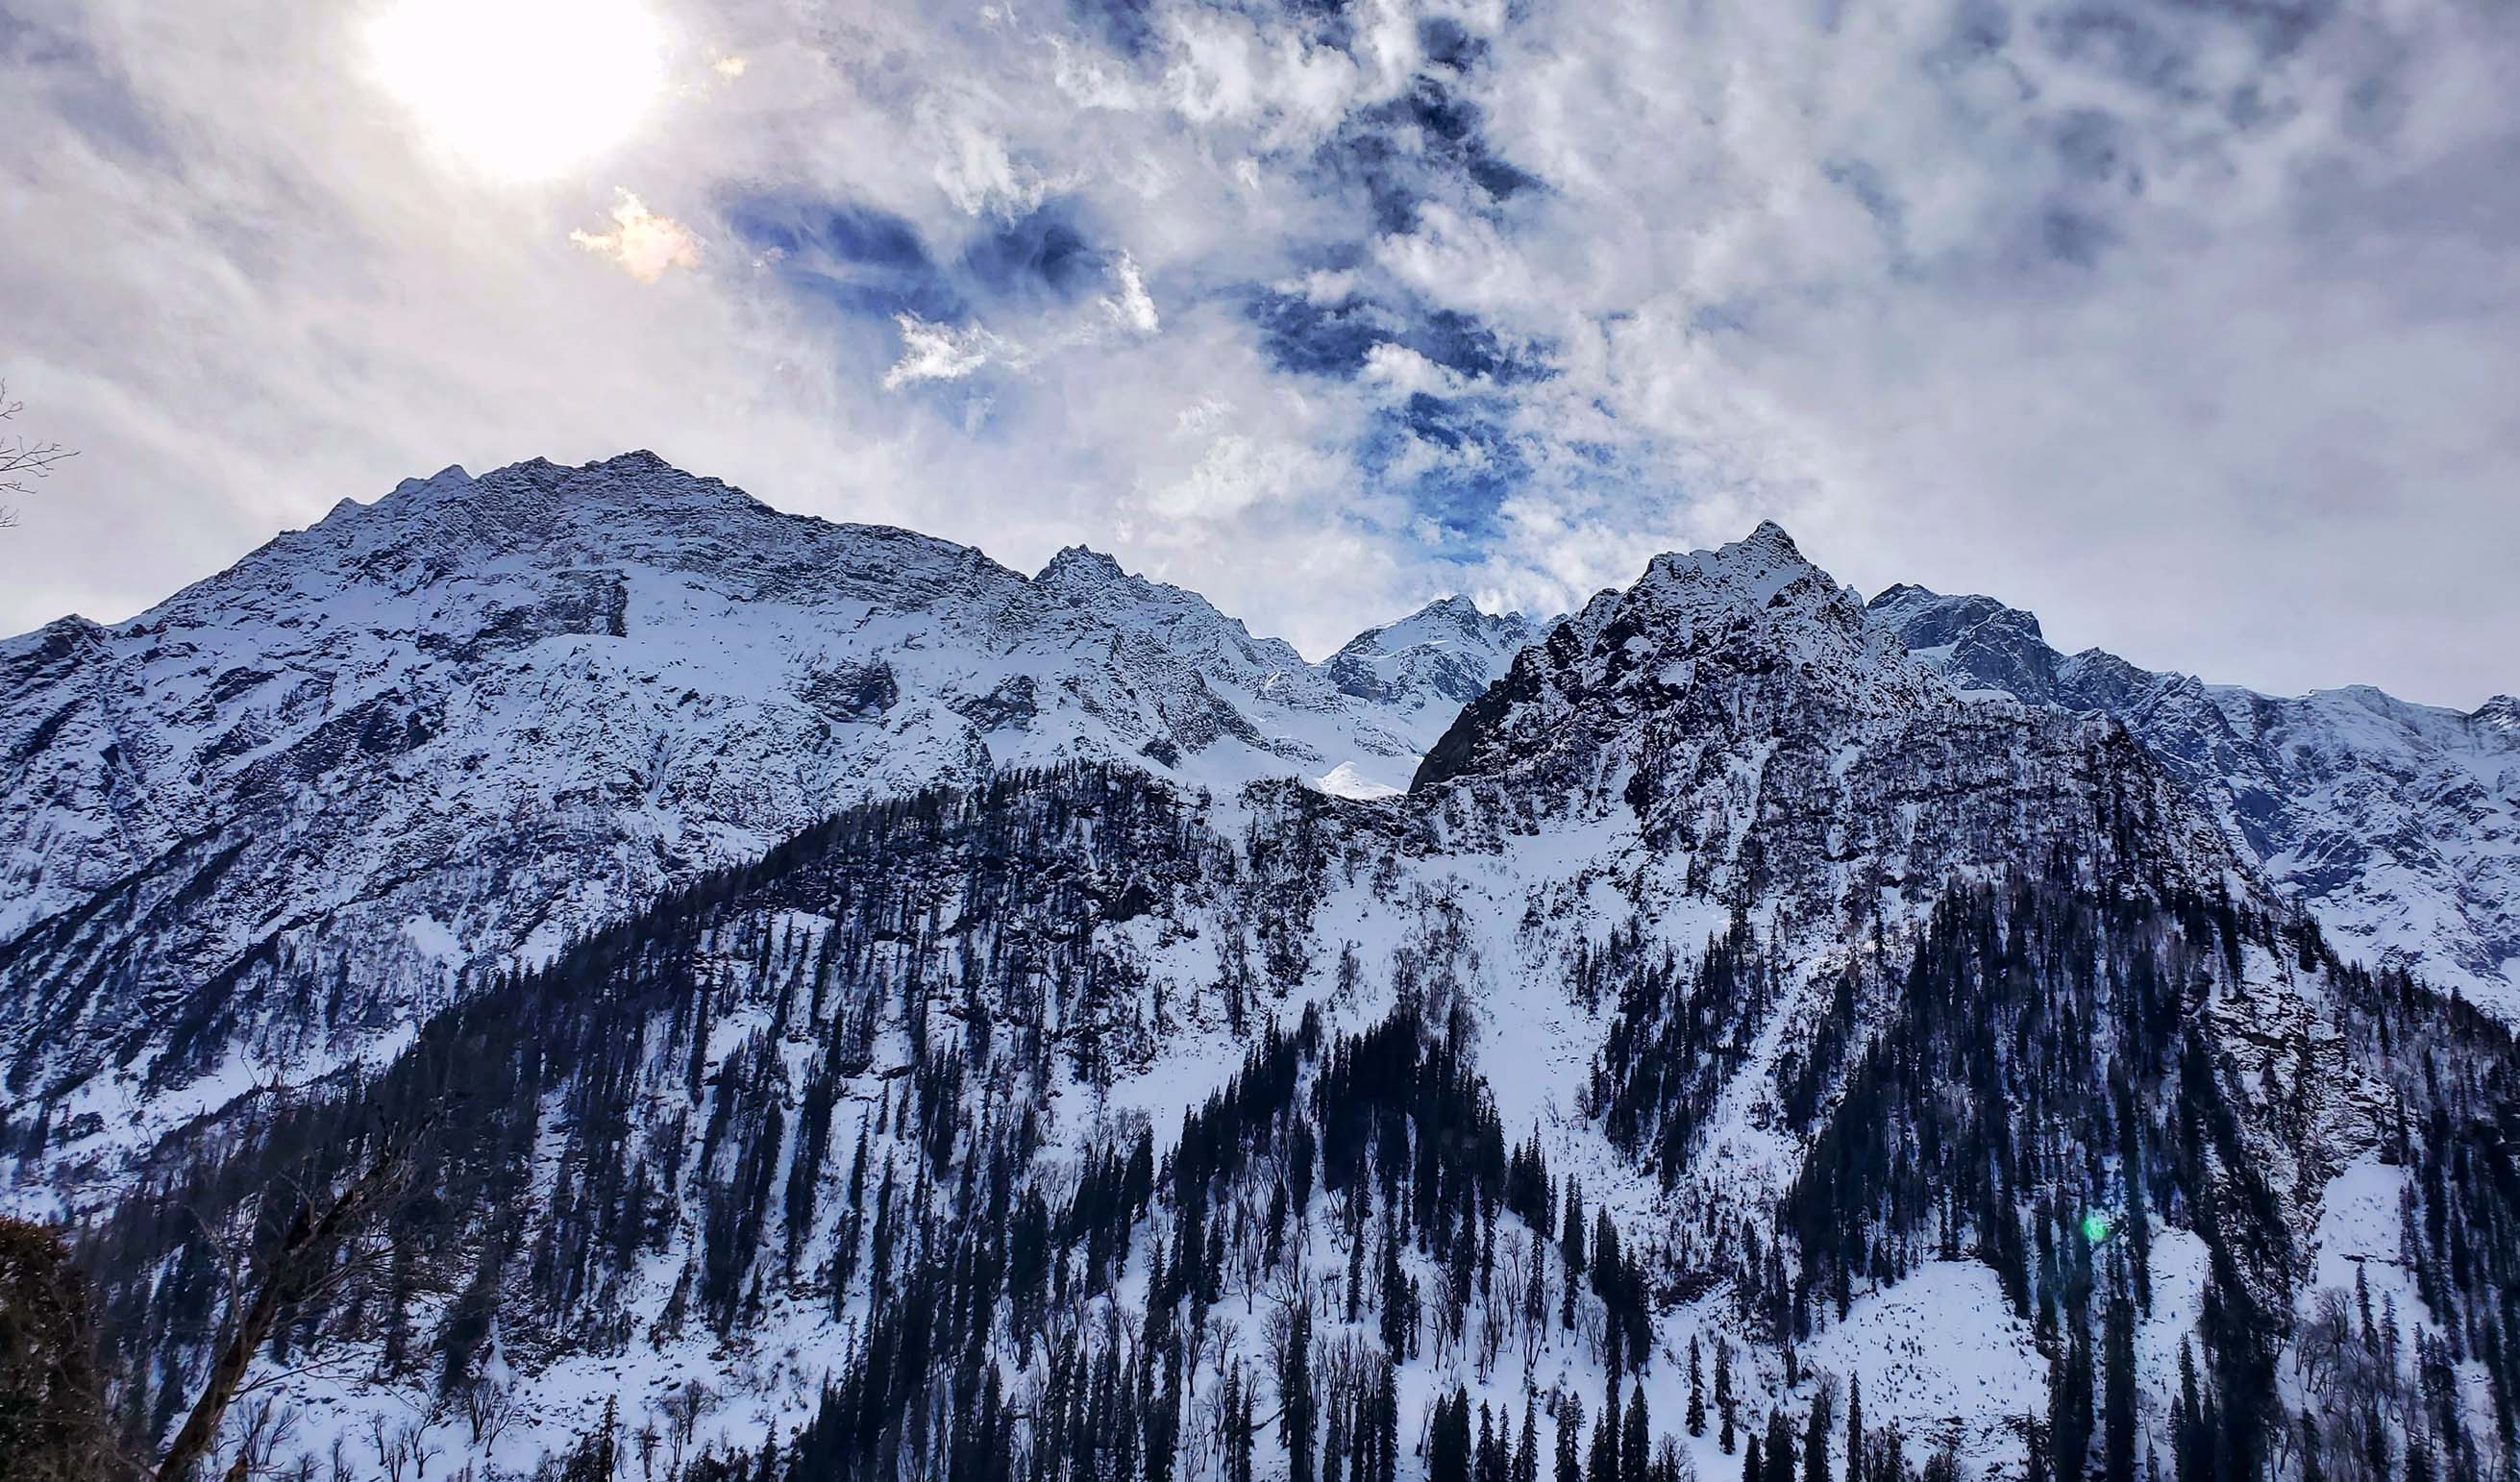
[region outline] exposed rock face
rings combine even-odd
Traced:
[[[1421,789],[1467,783],[1506,787],[1548,805],[1628,810],[1656,853],[1678,859],[1691,886],[1747,902],[1786,888],[1800,910],[1843,905],[1860,919],[1882,892],[1926,898],[1951,876],[2055,857],[2099,874],[2129,863],[2204,887],[2237,859],[2117,725],[2015,704],[1971,704],[1867,620],[1862,604],[1805,560],[1780,528],[1765,523],[1746,540],[1711,553],[1658,557],[1633,588],[1600,596],[1515,659],[1506,677],[1470,704],[1426,756],[1414,785]]]
[[[2361,686],[2285,698],[2141,669],[2097,649],[2067,656],[2048,645],[2034,615],[1981,596],[1943,596],[1910,585],[1880,593],[1868,606],[1872,623],[1957,685],[2065,711],[2105,713],[2125,723],[2279,887],[2301,899],[2348,953],[2406,966],[2462,991],[2506,1019],[2520,1015],[2520,701],[2498,696],[2472,713],[2412,704]]]

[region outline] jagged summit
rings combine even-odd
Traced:
[[[1941,668],[1967,688],[1997,690],[2035,703],[2052,703],[2058,692],[2058,668],[2066,659],[2047,644],[2038,618],[2033,613],[1979,595],[1946,596],[1917,585],[1898,584],[1884,590],[1867,606],[1868,621],[1894,634],[1904,648]]]
[[[1451,709],[1476,697],[1508,663],[1513,653],[1538,637],[1540,626],[1522,613],[1490,614],[1466,597],[1458,594],[1436,599],[1404,618],[1361,632],[1325,662],[1322,670],[1342,693],[1362,698],[1409,704],[1422,710],[1445,707],[1444,721],[1449,721]]]
[[[1563,748],[1578,752],[1618,741],[1653,719],[1678,717],[1709,687],[1735,677],[1754,679],[1766,704],[1804,690],[1829,706],[1878,713],[1926,702],[1941,690],[1866,626],[1862,607],[1822,570],[1805,560],[1781,527],[1769,520],[1744,539],[1708,551],[1657,555],[1630,587],[1603,592],[1517,657],[1509,674],[1468,706],[1420,766],[1415,785],[1432,786],[1467,772],[1509,772],[1540,763]]]
[[[2035,613],[1981,595],[1947,596],[1917,584],[1896,583],[1875,595],[1867,606],[1877,619],[1900,623],[1912,620],[1930,625],[1913,636],[1922,638],[1936,632],[1954,639],[1987,622],[2044,640],[2044,632]]]
[[[1054,585],[1104,584],[1125,579],[1127,574],[1114,558],[1085,545],[1076,544],[1060,548],[1033,578],[1036,583]]]
[[[2021,859],[2072,859],[2095,874],[2117,871],[2205,887],[2231,875],[2237,857],[2119,727],[2000,702],[1970,701],[1867,620],[1864,607],[1772,524],[1717,550],[1657,557],[1630,588],[1603,594],[1516,658],[1509,672],[1465,708],[1421,763],[1411,789],[1431,802],[1454,796],[1634,832],[1644,857],[1681,876],[1689,894],[1788,903],[1797,911],[1828,911],[1887,879],[1909,900],[1955,877],[1991,878]]]

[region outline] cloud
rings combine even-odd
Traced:
[[[977,324],[958,328],[930,323],[910,312],[896,315],[902,341],[902,357],[883,375],[882,383],[887,391],[924,381],[950,381],[964,379],[994,363],[1020,370],[1029,356]]]
[[[611,212],[614,229],[601,234],[572,229],[568,240],[578,247],[610,258],[633,278],[647,284],[658,281],[669,268],[695,269],[700,260],[698,239],[678,220],[652,212],[639,198],[625,189],[616,189],[616,201]]]
[[[1117,294],[1100,300],[1101,305],[1113,323],[1126,333],[1139,336],[1151,336],[1160,330],[1160,319],[1151,296],[1147,289],[1143,272],[1134,259],[1124,251],[1119,254],[1112,271],[1117,284]]]
[[[348,495],[377,494],[417,470],[651,447],[793,510],[921,526],[1023,565],[1084,538],[1317,651],[1441,590],[1559,611],[1669,546],[1728,538],[1773,514],[1847,580],[1984,588],[2039,608],[2057,638],[2276,689],[2362,680],[2466,704],[2511,687],[2520,617],[2498,594],[2520,533],[2520,447],[2498,389],[2520,380],[2520,130],[2501,99],[2520,53],[2520,13],[2459,0],[2268,5],[2226,0],[1884,0],[1864,6],[1716,0],[1374,0],[1349,7],[1176,1],[951,11],[885,0],[800,16],[772,0],[655,0],[668,86],[632,131],[574,173],[520,183],[451,167],[365,74],[359,28],[312,0],[233,0],[213,15],[132,0],[13,0],[0,42],[0,211],[31,224],[0,258],[12,385],[83,459],[11,538],[0,626],[128,612]]]

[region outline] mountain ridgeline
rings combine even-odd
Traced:
[[[2305,829],[2354,827],[2344,754],[2464,768],[2479,858],[2512,796],[2493,720],[2395,705],[2395,741],[2336,723],[2318,765],[2301,759],[2327,709],[2204,692],[2253,747],[2174,751],[2159,703],[2104,703],[1984,601],[1845,592],[1770,524],[1721,551],[1668,557],[1547,630],[1448,600],[1314,664],[1087,552],[1026,578],[923,537],[800,522],[640,459],[436,479],[341,513],[118,630],[61,623],[1,652],[15,880],[39,893],[0,955],[16,1109],[0,1127],[15,1203],[75,1212],[112,1431],[129,1456],[159,1455],[240,1346],[257,1381],[221,1414],[202,1461],[237,1475],[1069,1482],[1911,1482],[2484,1481],[2520,1460],[2520,1089],[2505,1007],[2462,935],[2375,935],[2369,903],[2448,887],[2400,831],[2362,841],[2361,888],[2296,869]],[[377,1191],[373,1215],[295,1266],[310,1215],[348,1188]]]

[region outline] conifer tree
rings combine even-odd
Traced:
[[[1706,1421],[1700,1351],[1697,1337],[1692,1333],[1689,1343],[1689,1394],[1686,1418],[1688,1433],[1692,1436],[1704,1435]]]
[[[1780,1408],[1769,1413],[1765,1443],[1765,1482],[1799,1482],[1791,1425]]]
[[[1648,1482],[1650,1463],[1650,1427],[1642,1382],[1632,1389],[1622,1427],[1620,1471],[1625,1482]]]
[[[1862,1413],[1862,1390],[1861,1377],[1858,1373],[1850,1376],[1846,1444],[1845,1482],[1865,1482],[1864,1458],[1865,1436]]]
[[[1827,1454],[1829,1441],[1829,1416],[1825,1406],[1815,1402],[1807,1421],[1802,1451],[1802,1482],[1831,1482],[1831,1472]]]
[[[2102,1449],[2105,1482],[2135,1482],[2135,1454],[2137,1426],[2133,1299],[2123,1288],[2112,1295],[2104,1320]]]
[[[1282,1408],[1282,1436],[1289,1457],[1289,1482],[1314,1482],[1314,1398],[1311,1376],[1311,1345],[1312,1325],[1309,1299],[1297,1303],[1290,1321],[1280,1367],[1280,1392]]]

